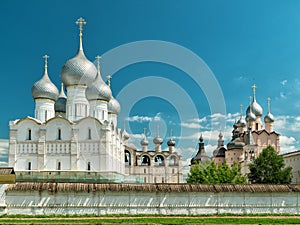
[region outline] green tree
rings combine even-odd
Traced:
[[[293,168],[289,167],[284,168],[285,164],[282,156],[278,155],[277,154],[274,148],[270,146],[266,147],[268,148],[263,149],[263,150],[259,156],[255,159],[253,163],[249,165],[249,168],[250,172],[248,175],[249,180],[251,183],[266,184],[288,184],[290,183],[292,178],[292,174],[291,173],[292,169]]]
[[[246,177],[241,174],[241,168],[240,164],[236,163],[234,163],[231,167],[231,168],[225,163],[221,164],[217,167],[213,161],[212,161],[208,164],[197,164],[192,167],[191,168],[189,174],[188,173],[187,183],[198,184],[198,183],[205,184],[245,184],[246,182]]]

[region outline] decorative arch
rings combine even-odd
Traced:
[[[168,159],[169,162],[169,166],[177,166],[179,161],[178,157],[175,155],[170,155]]]
[[[165,157],[163,155],[159,154],[154,157],[154,161],[156,166],[165,166]]]
[[[125,155],[124,153],[125,159],[125,166],[128,166],[132,165],[132,161],[131,152],[127,150],[125,150]]]
[[[145,154],[140,157],[141,161],[141,165],[150,166],[151,165],[151,161],[149,156]]]

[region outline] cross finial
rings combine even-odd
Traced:
[[[79,26],[80,34],[79,32],[80,40],[80,50],[83,50],[82,43],[82,35],[83,25],[86,25],[87,22],[81,17],[76,21],[77,26],[78,24]]]
[[[44,69],[46,75],[47,72],[48,64],[48,60],[49,56],[47,54],[43,56],[45,64],[44,62]]]
[[[97,59],[97,67],[98,73],[100,76],[100,62],[101,56],[97,55],[95,58]]]
[[[110,75],[109,75],[107,77],[108,81],[107,79],[107,84],[110,88],[111,84],[111,80],[112,76]]]
[[[147,128],[143,128],[144,132],[144,137],[146,140],[146,132]]]
[[[172,128],[170,128],[170,139],[172,139]]]
[[[159,124],[157,127],[157,135],[159,138]]]
[[[267,98],[268,104],[268,111],[270,114],[270,104],[271,98],[269,97]]]
[[[256,98],[256,92],[257,86],[255,84],[252,86],[253,92],[253,99],[255,102]]]

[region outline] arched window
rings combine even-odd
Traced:
[[[28,174],[32,173],[29,171],[32,169],[31,166],[31,162],[28,162],[28,172],[29,170]]]
[[[162,155],[157,155],[155,158],[155,165],[158,166],[164,166],[165,165],[164,158]]]
[[[88,128],[88,140],[91,140],[92,139],[92,135],[91,130],[92,129]]]
[[[56,139],[61,140],[61,130],[62,129],[58,128],[58,138]]]
[[[150,160],[149,156],[145,155],[144,154],[141,158],[141,165],[151,166],[150,165]]]
[[[33,138],[31,137],[32,135],[31,129],[28,129],[27,136],[27,140],[31,140]]]
[[[131,155],[129,151],[127,150],[125,150],[125,165],[131,165]]]
[[[169,162],[169,166],[176,166],[177,164],[177,160],[176,156],[172,155],[171,157],[170,155]]]

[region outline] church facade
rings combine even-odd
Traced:
[[[167,143],[168,147],[168,151],[162,151],[161,146],[163,142],[162,138],[158,136],[153,139],[155,145],[155,149],[153,150],[148,149],[149,143],[145,135],[144,139],[140,143],[143,150],[138,150],[134,147],[126,146],[125,149],[125,169],[126,173],[142,179],[144,183],[183,183],[182,166],[182,156],[175,151],[175,146],[176,142],[171,138]]]
[[[246,111],[246,117],[243,116],[242,109],[242,104],[241,106],[240,117],[233,125],[232,137],[231,141],[227,145],[227,149],[224,144],[223,135],[219,133],[218,145],[213,153],[212,160],[218,165],[226,162],[230,167],[235,162],[240,163],[242,167],[242,173],[247,174],[249,171],[248,166],[262,151],[262,150],[268,146],[272,146],[279,155],[280,151],[280,146],[279,137],[280,135],[273,130],[274,118],[270,111],[270,98],[268,98],[268,111],[263,120],[264,124],[262,122],[263,109],[256,100],[256,87],[254,84],[253,89],[253,97],[250,95],[250,103]],[[203,154],[204,150],[201,151],[203,155],[199,154],[201,148],[192,160],[191,164],[202,161],[208,156]]]
[[[9,159],[8,165],[16,171],[25,175],[36,173],[50,175],[52,179],[56,176],[71,173],[88,175],[89,179],[93,181],[93,176],[107,175],[118,178],[117,182],[124,182],[127,176],[138,176],[142,174],[135,169],[125,169],[125,154],[132,151],[131,162],[145,156],[138,156],[139,154],[128,147],[129,134],[124,130],[118,128],[117,120],[120,110],[120,104],[113,96],[110,87],[110,78],[107,85],[103,80],[100,71],[100,57],[96,56],[97,62],[97,67],[85,56],[82,42],[84,19],[80,18],[76,22],[79,27],[79,47],[76,55],[65,63],[61,69],[60,78],[62,82],[60,92],[52,82],[48,74],[48,60],[49,56],[45,55],[44,75],[32,86],[31,92],[35,103],[34,116],[10,121]],[[167,179],[170,173],[161,173],[167,176],[153,176],[153,171],[158,172],[163,167],[158,167],[151,169],[139,169],[144,172],[141,181],[146,183],[157,182],[178,182],[178,179]],[[176,160],[176,173],[178,173],[181,159],[177,153],[172,152]],[[161,152],[160,154],[163,159],[168,158],[168,154]],[[151,174],[149,179],[144,179],[144,174]],[[142,166],[137,161],[135,165]],[[163,166],[170,166],[166,162]],[[151,165],[155,163],[151,161]]]

